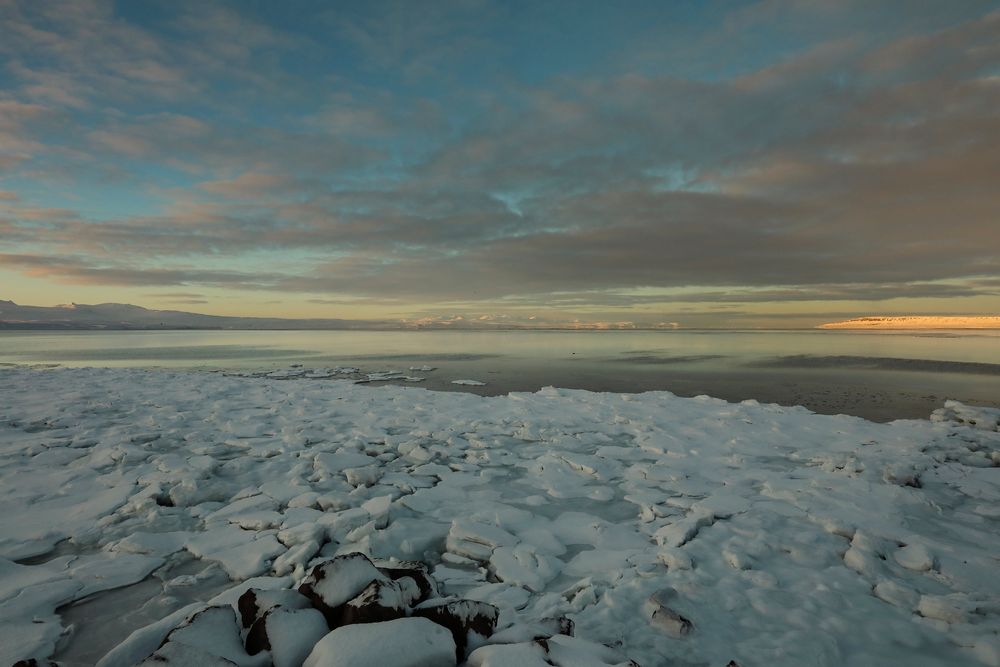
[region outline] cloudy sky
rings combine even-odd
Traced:
[[[858,314],[999,314],[1000,304],[1000,12],[995,1],[825,0],[572,2],[475,0],[450,2],[74,1],[0,0],[0,298],[27,304],[120,302],[217,314],[501,322],[677,322],[684,326],[805,326]]]

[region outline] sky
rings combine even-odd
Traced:
[[[364,2],[0,0],[0,298],[33,305],[116,302],[213,314],[401,320],[426,323],[672,327],[801,327],[863,314],[1000,314],[1000,4],[975,0],[533,1]]]

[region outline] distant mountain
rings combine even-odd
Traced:
[[[918,329],[1000,329],[1000,316],[885,316],[881,317],[864,317],[823,324],[817,327],[823,329],[880,329],[895,330]]]
[[[25,330],[141,330],[174,329],[291,330],[407,330],[420,329],[443,330],[533,330],[546,329],[569,330],[628,330],[641,328],[630,322],[570,322],[531,320],[527,322],[514,322],[488,316],[468,318],[460,316],[426,317],[396,320],[294,319],[255,317],[218,316],[170,310],[155,310],[129,304],[108,303],[89,305],[76,303],[49,307],[19,305],[11,301],[0,300],[0,330],[20,329]],[[662,323],[646,328],[655,329],[676,329],[677,323]]]
[[[380,329],[400,328],[397,323],[359,320],[325,319],[295,319],[219,316],[168,310],[154,310],[128,304],[107,303],[94,305],[72,304],[49,307],[19,305],[11,301],[0,300],[0,329],[99,330],[196,329]]]

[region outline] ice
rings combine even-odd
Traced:
[[[479,522],[462,519],[453,521],[447,540],[447,547],[449,552],[475,560],[483,562],[489,561],[495,548],[502,546],[515,545],[518,539],[508,532],[498,527]]]
[[[188,540],[185,546],[194,556],[218,562],[235,582],[262,574],[268,570],[275,557],[285,552],[286,548],[275,538],[275,531],[255,531],[245,530],[236,526],[228,525],[213,528],[210,532],[200,534]]]
[[[497,397],[312,379],[353,371],[290,369],[273,377],[106,369],[0,370],[0,665],[31,657],[80,664],[71,652],[96,631],[112,650],[101,667],[133,666],[158,649],[169,631],[206,606],[233,605],[248,588],[286,590],[306,583],[320,588],[327,610],[340,609],[373,582],[390,579],[363,558],[424,561],[438,583],[433,595],[488,603],[499,608],[499,637],[514,623],[553,635],[550,618],[570,617],[581,642],[548,641],[548,653],[521,630],[510,630],[511,643],[472,654],[483,664],[504,664],[502,654],[559,663],[634,658],[638,664],[931,665],[996,665],[1000,632],[1000,547],[997,412],[949,402],[930,419],[877,423],[779,406],[681,398],[665,393],[622,395],[552,389]],[[338,554],[361,552],[342,576],[316,581],[309,573]],[[173,640],[163,647],[176,664],[218,659]],[[400,575],[390,587],[409,604],[424,595],[414,578]],[[99,629],[70,612],[83,597],[97,618],[121,617]],[[305,638],[277,629],[294,662],[319,630]],[[169,568],[198,558],[210,574]],[[226,576],[232,588],[208,601]],[[274,606],[266,595],[254,621]],[[292,596],[273,622],[292,613]],[[233,643],[230,660],[246,662]],[[65,656],[57,651],[74,631]],[[168,620],[137,629],[163,614]],[[596,646],[616,646],[614,657]]]
[[[916,571],[926,571],[932,569],[934,565],[934,558],[926,546],[921,544],[911,544],[902,547],[893,554],[895,560],[902,566],[908,569]]]
[[[157,649],[166,637],[176,625],[205,606],[199,603],[192,603],[173,612],[159,621],[139,629],[132,633],[128,638],[113,649],[98,662],[96,667],[130,667],[138,663]]]
[[[98,476],[78,478],[63,484],[56,475],[46,480],[44,470],[34,470],[32,464],[29,474],[38,486],[34,494],[17,496],[18,487],[5,486],[8,501],[32,504],[30,514],[3,512],[0,516],[0,557],[17,560],[46,553],[64,538],[77,536],[86,527],[92,526],[98,519],[109,514],[123,504],[136,489],[132,482],[121,482],[110,487]],[[21,479],[20,484],[33,483]]]
[[[174,531],[163,533],[150,533],[138,531],[123,539],[107,544],[104,549],[109,552],[116,553],[146,554],[152,556],[165,557],[183,549],[186,542],[192,535],[186,531]]]
[[[125,586],[142,580],[154,570],[164,564],[164,559],[159,557],[134,554],[121,554],[109,558],[101,554],[76,557],[67,564],[66,573],[74,580],[82,584],[74,599],[80,599],[98,592]]]
[[[494,572],[498,579],[504,582],[525,587],[532,591],[538,592],[543,591],[547,583],[555,578],[563,564],[560,560],[540,552],[531,545],[522,543],[514,547],[499,547],[493,551],[490,561]]]
[[[617,667],[634,667],[634,663],[630,662],[623,654],[609,647],[579,638],[562,635],[556,635],[547,640],[548,657],[551,662],[558,667],[603,667],[609,665]]]
[[[348,626],[334,630],[319,641],[304,663],[302,667],[357,667],[361,665],[377,665],[381,667],[443,667],[455,664],[455,646],[449,631],[424,618],[405,618],[386,622]]]
[[[458,379],[456,380],[452,380],[451,383],[456,385],[473,386],[484,386],[487,384],[481,381],[470,379]]]

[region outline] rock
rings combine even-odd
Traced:
[[[29,658],[31,659],[19,660],[12,665],[12,667],[58,667],[57,663],[48,660],[40,662],[35,658]]]
[[[366,665],[376,665],[380,667],[446,667],[455,665],[455,644],[448,630],[425,618],[402,618],[393,621],[346,626],[335,629],[320,640],[303,663],[303,667],[360,667]]]
[[[470,632],[484,639],[491,636],[496,627],[499,611],[497,607],[487,603],[471,600],[438,601],[433,600],[413,610],[413,616],[427,618],[451,631],[456,649],[456,661],[461,662],[465,656],[465,651],[470,639]]]
[[[551,667],[551,663],[546,659],[546,651],[544,646],[537,642],[522,642],[524,643],[489,645],[481,647],[471,653],[467,662],[467,667]]]
[[[379,572],[365,554],[353,553],[335,557],[314,567],[297,590],[311,601],[312,606],[322,612],[330,628],[337,628],[341,623],[344,605],[362,592],[373,582],[388,582],[389,578]]]
[[[916,469],[914,466],[905,464],[891,464],[884,469],[883,476],[883,480],[890,484],[920,489],[922,486],[920,475],[921,470]]]
[[[409,602],[411,605],[425,600],[438,594],[436,583],[431,576],[426,565],[418,561],[399,561],[393,562],[383,561],[375,564],[379,571],[391,579],[396,581],[406,578],[411,579],[419,589],[419,595],[417,599]]]
[[[550,638],[512,644],[493,644],[481,647],[472,652],[467,663],[468,667],[543,667],[549,666],[562,667],[638,667],[635,663],[622,655],[617,651],[607,646],[563,635],[555,635]]]
[[[236,603],[243,629],[249,628],[267,612],[274,607],[279,606],[288,609],[302,609],[310,606],[309,600],[301,594],[293,590],[265,590],[257,588],[250,588],[241,595]]]
[[[323,614],[313,608],[295,609],[287,609],[283,607],[274,607],[264,614],[251,628],[247,636],[246,645],[247,652],[252,656],[264,651],[270,651],[274,667],[299,667],[312,650],[314,645],[330,631]]]
[[[266,661],[252,658],[245,651],[235,611],[230,605],[207,607],[191,615],[186,621],[169,632],[161,644],[159,651],[169,644],[182,645],[200,650],[238,665],[263,665]],[[185,659],[189,653],[177,648],[171,648],[173,660]],[[188,664],[182,662],[176,664]]]
[[[344,605],[343,610],[341,625],[390,621],[405,616],[406,610],[404,595],[398,582],[389,580],[385,582],[379,581],[374,581],[366,587],[364,591]]]
[[[175,642],[169,642],[161,646],[158,650],[141,662],[137,667],[236,667],[237,663],[222,657],[215,655],[204,649]]]

